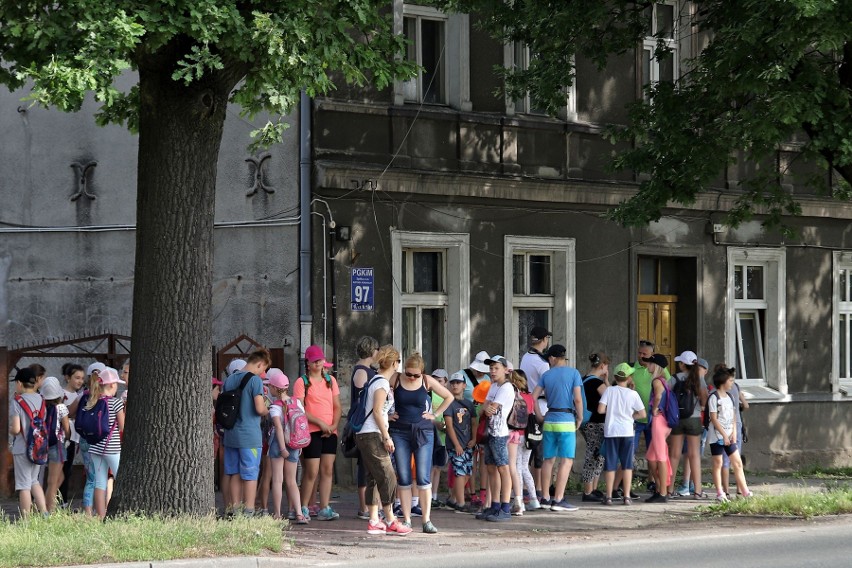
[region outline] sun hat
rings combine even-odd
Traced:
[[[106,367],[104,370],[99,373],[98,381],[101,385],[114,384],[112,383],[126,384],[126,382],[120,379],[118,373],[116,369],[110,367]]]
[[[283,389],[287,389],[289,386],[289,379],[283,372],[283,371],[277,368],[270,368],[266,373],[266,379],[262,382]]]
[[[473,391],[473,398],[475,402],[481,404],[485,401],[486,397],[491,385],[491,381],[485,380],[484,381],[480,381]]]
[[[52,376],[50,376],[45,378],[39,391],[46,400],[53,400],[64,396],[64,391],[60,385],[58,379]]]
[[[241,359],[234,359],[227,365],[226,370],[229,376],[234,373],[242,369],[246,365],[246,361]]]
[[[490,357],[486,351],[480,351],[471,362],[468,367],[474,370],[479,372],[486,373],[490,370],[488,366],[485,362]]]

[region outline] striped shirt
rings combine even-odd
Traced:
[[[109,410],[109,415],[110,433],[107,437],[96,444],[90,446],[89,453],[95,455],[120,454],[121,450],[121,441],[120,436],[116,422],[118,413],[124,410],[124,403],[121,398],[113,397],[109,397],[106,399]]]

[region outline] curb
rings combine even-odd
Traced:
[[[296,558],[278,557],[226,557],[224,558],[207,558],[185,559],[162,561],[97,564],[68,566],[63,568],[196,568],[278,568],[297,565],[300,561]]]

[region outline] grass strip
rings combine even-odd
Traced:
[[[729,515],[778,516],[796,518],[809,518],[820,516],[848,514],[852,513],[852,487],[845,485],[841,486],[830,487],[818,492],[792,491],[776,494],[756,495],[746,499],[741,498],[721,503],[716,503],[700,508],[701,511],[714,515]]]
[[[101,521],[84,515],[58,511],[47,518],[37,515],[15,521],[0,517],[0,568],[60,566],[64,565],[202,558],[229,556],[251,556],[282,552],[289,544],[283,532],[287,525],[286,521],[276,521],[270,517],[248,518],[239,516],[230,521],[218,520],[213,516],[203,517],[151,517],[132,515]]]

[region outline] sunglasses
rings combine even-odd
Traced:
[[[416,373],[405,372],[405,375],[410,378],[420,378],[422,374]]]

